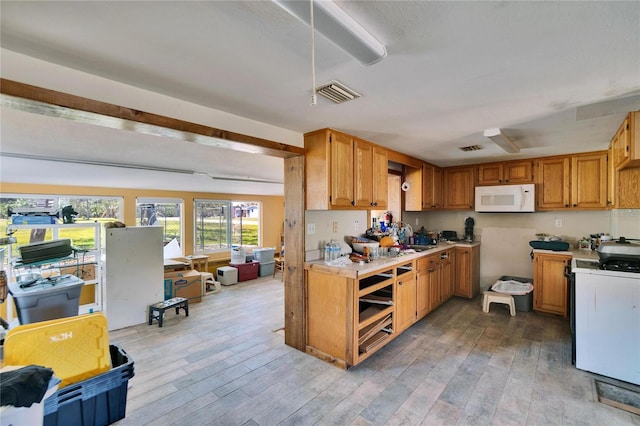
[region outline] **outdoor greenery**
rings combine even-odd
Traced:
[[[202,253],[229,248],[229,244],[247,246],[259,246],[259,217],[251,217],[259,207],[259,202],[234,202],[222,200],[196,201],[198,209],[194,246],[195,251]],[[11,221],[11,214],[20,214],[20,209],[25,208],[35,209],[40,214],[52,213],[56,224],[63,224],[63,207],[72,209],[74,223],[88,223],[97,222],[101,224],[120,219],[120,198],[74,198],[59,196],[27,197],[17,198],[0,197],[0,233],[5,233]],[[181,234],[181,203],[142,203],[138,205],[137,226],[151,225],[163,227],[164,241],[167,243],[176,238],[182,246],[184,238]],[[73,246],[80,248],[95,248],[93,229],[89,228],[71,228],[59,230],[58,237],[71,239]],[[17,241],[13,248],[34,242],[52,239],[52,231],[44,225],[42,229],[22,229],[13,234]],[[231,220],[231,237],[227,236],[227,220]]]

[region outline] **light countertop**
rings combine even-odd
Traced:
[[[332,273],[346,277],[357,278],[382,269],[393,266],[400,265],[422,257],[429,256],[456,247],[472,247],[479,246],[481,242],[466,243],[468,242],[458,242],[454,243],[448,242],[440,242],[438,245],[431,249],[420,252],[408,253],[406,252],[394,257],[380,257],[368,263],[361,264],[359,263],[353,263],[342,266],[332,266],[325,263],[323,259],[305,262],[305,269],[321,272]]]

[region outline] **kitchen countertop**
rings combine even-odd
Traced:
[[[567,255],[577,259],[594,260],[599,260],[598,252],[594,250],[587,250],[573,249],[565,251],[556,251],[540,249],[534,249],[533,252],[536,253],[546,254]]]
[[[472,247],[479,246],[481,242],[475,242],[471,243],[465,242],[440,242],[434,248],[420,252],[406,253],[393,257],[381,257],[362,265],[358,263],[353,263],[342,266],[335,266],[327,265],[322,259],[305,262],[304,269],[335,274],[351,278],[357,278],[390,266],[398,265],[423,257],[431,255],[456,247]]]

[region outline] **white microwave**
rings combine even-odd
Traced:
[[[524,184],[522,185],[479,186],[475,188],[475,211],[480,212],[535,212],[535,184]]]

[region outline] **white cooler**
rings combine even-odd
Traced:
[[[238,281],[238,272],[237,268],[226,266],[224,267],[219,267],[216,271],[217,281],[226,286],[236,284]]]

